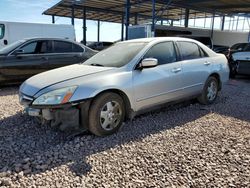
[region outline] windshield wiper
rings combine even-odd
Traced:
[[[104,67],[104,65],[96,63],[89,64],[92,66],[97,66]]]

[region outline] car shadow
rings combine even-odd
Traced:
[[[45,171],[67,164],[71,170],[73,172],[77,175],[83,175],[90,171],[92,168],[87,161],[88,156],[120,146],[129,142],[137,141],[153,134],[180,126],[183,126],[187,123],[206,115],[209,111],[199,108],[202,106],[191,102],[187,102],[178,104],[136,117],[133,121],[128,121],[123,125],[118,133],[107,137],[98,137],[88,134],[75,137],[71,140],[68,139],[68,134],[58,131],[54,131],[48,126],[42,126],[37,123],[34,118],[29,117],[21,112],[18,113],[13,116],[0,120],[0,162],[0,168],[2,172],[6,171],[18,172],[23,171],[25,175],[34,174],[39,174]],[[192,114],[190,114],[189,110],[192,110]]]
[[[18,94],[18,91],[19,85],[11,85],[9,86],[0,86],[0,96],[13,95]]]
[[[233,111],[236,105],[240,104],[244,105],[245,99],[235,101],[236,96],[246,95],[247,94],[238,89],[242,86],[229,82],[227,87],[223,90],[214,104],[206,106],[198,104],[196,101],[188,101],[163,108],[138,116],[134,119],[125,123],[121,128],[119,132],[107,137],[97,137],[90,134],[77,136],[70,140],[68,134],[58,131],[54,131],[46,125],[41,125],[33,118],[19,112],[12,116],[0,120],[0,171],[5,172],[11,171],[14,172],[19,172],[23,171],[26,176],[33,174],[40,174],[48,170],[59,168],[63,165],[67,165],[74,174],[80,176],[84,175],[91,171],[92,167],[88,161],[89,156],[103,152],[113,148],[119,147],[127,143],[141,140],[151,135],[179,127],[181,127],[210,113],[215,113],[244,120],[250,122],[250,118],[246,109],[239,110],[238,112]]]

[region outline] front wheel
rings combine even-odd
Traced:
[[[97,97],[93,102],[90,108],[89,117],[89,131],[98,136],[104,136],[109,135],[114,133],[119,129],[123,122],[125,117],[125,111],[123,99],[117,94],[115,93],[104,93]]]
[[[214,77],[209,77],[203,89],[203,91],[200,97],[198,97],[198,101],[202,104],[211,104],[216,100],[218,93],[219,89],[218,85],[219,87],[218,80]]]

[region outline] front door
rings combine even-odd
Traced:
[[[45,70],[46,70],[46,66],[48,63],[48,59],[44,54],[40,54],[40,42],[36,41],[35,41],[28,43],[23,46],[18,50],[22,50],[22,53],[17,54],[13,53],[6,57],[4,61],[1,65],[1,73],[5,80],[9,82],[14,82],[12,83],[23,81],[28,78]]]
[[[154,58],[158,60],[158,66],[151,68],[146,68],[142,70],[137,69],[133,71],[133,81],[134,93],[136,105],[136,109],[137,111],[154,105],[159,104],[176,99],[180,97],[179,95],[181,92],[182,85],[181,78],[182,67],[181,63],[177,61],[177,57],[175,48],[173,42],[164,42],[157,44],[150,49],[142,59],[149,58]]]

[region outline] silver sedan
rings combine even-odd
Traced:
[[[213,103],[222,87],[223,83],[227,82],[229,77],[229,70],[227,60],[225,56],[221,54],[217,54],[202,44],[192,39],[178,38],[150,38],[146,39],[142,39],[120,42],[92,57],[83,64],[72,65],[42,73],[32,77],[24,82],[20,88],[20,101],[25,107],[28,114],[32,116],[38,116],[52,125],[62,130],[89,130],[94,134],[100,136],[108,135],[116,132],[124,121],[129,118],[131,119],[137,114],[169,102],[191,98],[197,98],[203,104],[209,104]]]

